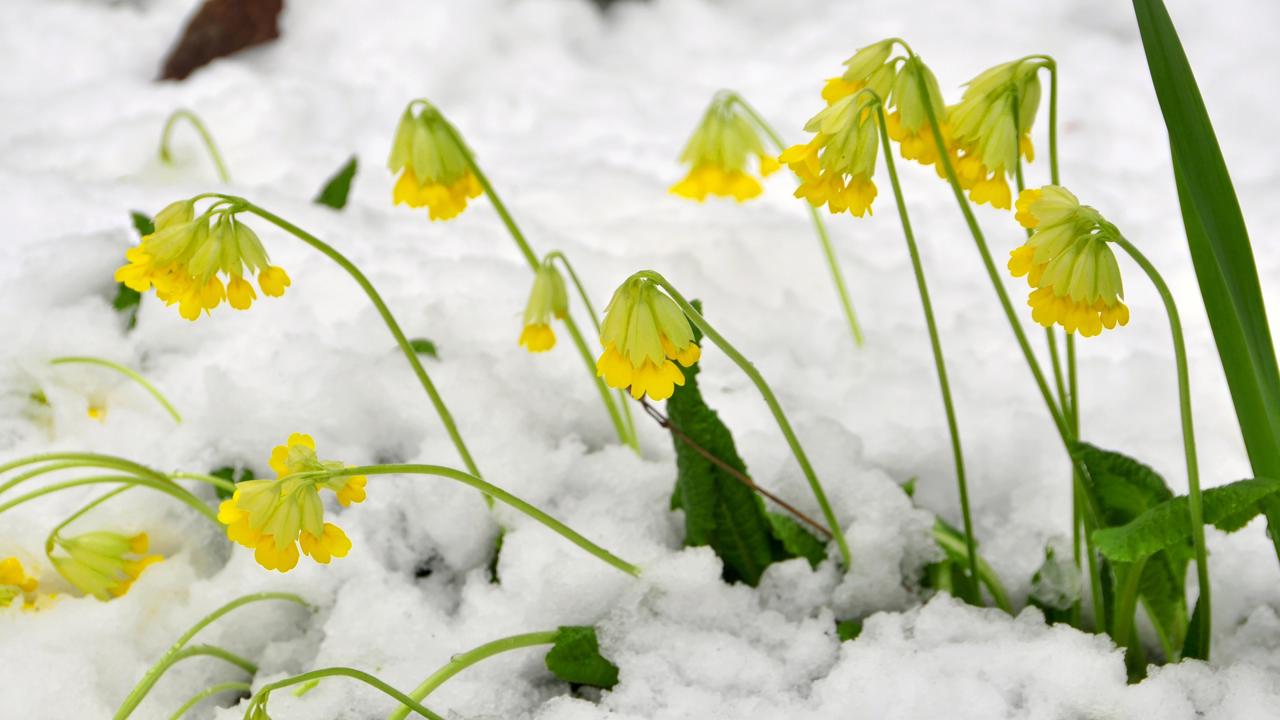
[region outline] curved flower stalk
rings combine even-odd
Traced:
[[[220,181],[225,184],[230,181],[226,166],[214,140],[204,124],[194,112],[185,108],[174,111],[166,121],[163,130],[159,150],[159,157],[164,164],[172,164],[173,160],[170,150],[170,143],[173,130],[180,120],[187,120],[200,136],[215,166]]]
[[[286,445],[275,446],[268,463],[277,476],[274,480],[258,479],[238,483],[231,498],[221,502],[217,520],[227,526],[227,536],[230,540],[254,551],[255,560],[266,569],[286,572],[297,566],[300,551],[320,564],[327,564],[334,557],[345,557],[352,544],[339,526],[325,522],[320,490],[331,490],[343,507],[364,501],[366,478],[360,476],[335,478],[325,475],[328,471],[345,467],[339,462],[318,460],[314,440],[308,435],[295,433],[289,436]]]
[[[777,131],[739,94],[730,90],[722,90],[713,97],[712,103],[681,156],[681,161],[693,164],[688,177],[670,189],[672,193],[700,201],[709,193],[734,196],[740,203],[759,193],[732,192],[733,188],[744,188],[749,181],[759,188],[759,182],[742,170],[751,154],[757,154],[761,176],[769,175],[779,167],[777,160],[760,149],[762,144],[757,132],[767,136],[777,153],[782,153],[787,149]],[[863,337],[846,284],[825,226],[815,207],[809,204],[809,212],[837,291],[845,317],[856,345],[862,346]],[[715,193],[716,186],[730,191]]]
[[[182,420],[181,416],[176,409],[160,391],[142,375],[128,367],[102,358],[87,356],[66,356],[54,358],[49,361],[51,365],[80,364],[88,364],[108,368],[130,379],[145,389],[166,411],[175,422],[180,424]],[[95,404],[90,406],[89,415],[95,419],[104,419],[106,411],[106,407]]]
[[[691,168],[683,179],[670,187],[671,194],[702,202],[710,195],[731,197],[740,203],[760,195],[763,189],[759,180],[751,174],[749,165],[753,158],[760,177],[766,177],[780,168],[777,159],[765,150],[757,129],[748,114],[741,111],[740,97],[730,91],[719,91],[714,97],[681,153],[678,160]]]
[[[396,203],[404,202],[414,207],[427,206],[432,220],[452,219],[465,210],[468,200],[485,193],[535,276],[543,266],[457,130],[433,104],[424,99],[415,99],[408,104],[403,114],[392,145],[388,165],[393,174],[401,173],[392,197]],[[592,374],[592,378],[618,435],[620,441],[638,451],[634,422],[624,399],[620,410],[606,387]],[[589,371],[593,368],[589,349],[572,316],[566,311],[562,320]],[[575,278],[575,282],[590,312],[585,291]],[[420,191],[413,191],[413,183],[419,183]],[[544,345],[547,339],[544,333],[540,339]],[[473,474],[478,474],[473,467],[469,467]]]
[[[423,706],[412,698],[369,673],[351,668],[340,666],[313,670],[263,686],[251,697],[243,717],[247,720],[271,720],[266,708],[272,692],[283,688],[306,683],[310,684],[329,677],[348,677],[364,683],[395,699],[410,710],[429,720],[444,720],[444,718]]]
[[[310,610],[310,606],[300,597],[294,594],[278,592],[262,592],[243,596],[225,604],[204,617],[183,634],[148,671],[123,701],[113,716],[113,720],[124,720],[129,717],[167,670],[180,660],[196,656],[213,656],[226,661],[251,674],[256,673],[258,667],[254,663],[216,646],[208,645],[190,646],[190,641],[203,629],[227,614],[241,607],[262,601],[282,601],[291,602]],[[187,708],[207,695],[201,695],[191,701],[174,717],[180,716]]]
[[[690,322],[737,364],[761,393],[809,484],[836,541],[845,567],[851,565],[851,555],[844,535],[815,472],[771,389],[753,365],[712,327],[698,311],[662,276],[654,271],[644,270],[632,275],[619,286],[607,310],[601,336],[604,349],[597,363],[598,371],[610,386],[620,389],[628,388],[634,398],[664,399],[673,394],[675,385],[684,385],[684,376],[675,363],[688,367],[700,358],[702,348],[694,342]]]

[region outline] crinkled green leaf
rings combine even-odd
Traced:
[[[595,628],[590,626],[567,626],[560,628],[553,646],[544,659],[546,666],[557,678],[575,685],[585,685],[610,690],[617,684],[619,671],[616,666],[600,654]]]
[[[787,552],[792,556],[802,557],[808,560],[812,568],[816,568],[826,557],[826,546],[820,539],[789,515],[775,512],[768,512],[767,516],[772,526],[774,536],[780,541]]]
[[[1170,499],[1173,495],[1162,477],[1149,467],[1134,459],[1117,452],[1106,450],[1084,443],[1078,443],[1072,448],[1074,457],[1084,464],[1088,471],[1083,480],[1100,514],[1100,526],[1105,527],[1123,525],[1155,506]]]
[[[434,359],[438,359],[438,354],[436,346],[433,341],[423,338],[415,338],[408,341],[415,353],[426,355]]]
[[[357,171],[358,161],[356,156],[352,156],[328,181],[314,202],[323,205],[340,210],[345,207],[353,180]]]

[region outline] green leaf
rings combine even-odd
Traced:
[[[808,560],[812,568],[816,568],[826,557],[826,546],[822,541],[789,515],[775,512],[768,512],[767,516],[771,524],[774,536],[781,542],[784,549],[793,557],[802,557]]]
[[[1183,645],[1181,656],[1187,658],[1205,659],[1205,649],[1202,645],[1203,634],[1200,628],[1204,620],[1202,611],[1203,607],[1198,599],[1192,615],[1184,646]]]
[[[117,283],[117,292],[112,301],[112,307],[124,317],[127,331],[133,329],[136,325],[138,312],[140,308],[141,294],[122,283]]]
[[[324,205],[340,210],[345,207],[353,179],[357,171],[358,162],[356,156],[352,156],[328,181],[318,196],[314,199],[314,203]]]
[[[1187,58],[1170,17],[1162,0],[1134,0],[1135,12],[1153,84],[1168,132],[1173,167],[1186,235],[1205,306],[1236,411],[1238,422],[1255,477],[1280,477],[1280,376],[1248,233],[1219,144]],[[1280,498],[1271,497],[1264,501],[1272,538],[1280,553]]]
[[[544,659],[546,666],[557,678],[575,685],[585,685],[610,690],[617,684],[619,671],[616,666],[600,654],[596,632],[592,626],[567,626],[560,628],[553,646]]]
[[[1191,531],[1187,496],[1178,496],[1149,510],[1123,526],[1097,530],[1093,535],[1096,546],[1106,557],[1118,562],[1131,562],[1164,549],[1177,547],[1190,542]],[[1228,532],[1238,529],[1251,518],[1262,512],[1261,502],[1273,497],[1280,491],[1280,481],[1269,479],[1249,479],[1206,490],[1202,493],[1204,521]]]
[[[140,236],[144,236],[149,235],[155,232],[154,224],[149,216],[139,211],[131,211],[131,218],[136,230]]]
[[[423,338],[415,338],[408,341],[409,345],[415,353],[425,355],[434,359],[439,359],[437,348],[433,341]]]
[[[685,382],[666,403],[668,418],[673,427],[672,440],[676,454],[677,476],[671,507],[685,510],[685,546],[710,546],[723,561],[723,577],[729,582],[740,581],[755,587],[767,565],[794,556],[775,535],[775,530],[759,495],[738,478],[697,451],[681,435],[741,474],[746,475],[746,466],[737,453],[732,435],[713,409],[707,406],[700,394],[697,378],[701,365],[684,368]]]
[[[245,466],[236,466],[226,465],[218,468],[209,472],[209,475],[236,483],[255,479],[255,475],[251,469]],[[220,487],[215,487],[215,491],[218,497],[222,499],[226,499],[231,497],[233,493]]]
[[[1125,524],[1155,506],[1172,498],[1173,494],[1161,476],[1149,467],[1120,453],[1099,448],[1086,443],[1076,443],[1072,449],[1072,455],[1088,469],[1082,480],[1100,514],[1101,527],[1111,527]]]
[[[837,622],[837,635],[840,641],[844,642],[856,639],[860,634],[863,628],[862,620],[852,619]]]

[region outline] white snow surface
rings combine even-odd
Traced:
[[[295,282],[284,297],[190,322],[146,296],[136,329],[127,333],[111,307],[112,273],[135,236],[127,214],[214,189],[244,195],[335,244],[369,274],[410,336],[431,337],[441,352],[431,371],[485,475],[644,569],[635,580],[585,554],[527,517],[500,507],[491,516],[474,490],[428,476],[371,477],[367,503],[332,512],[355,544],[348,558],[272,574],[185,506],[138,490],[101,507],[77,526],[149,533],[167,560],[149,569],[126,597],[107,603],[75,597],[40,553],[48,529],[97,492],[65,492],[3,514],[0,556],[17,555],[62,597],[46,611],[0,613],[0,715],[37,718],[106,718],[175,638],[206,612],[243,593],[275,589],[305,595],[316,612],[268,602],[239,610],[199,636],[259,661],[255,687],[317,666],[353,665],[408,690],[454,654],[505,635],[593,623],[622,680],[612,692],[573,694],[543,668],[541,649],[508,653],[462,672],[426,703],[449,718],[1280,718],[1280,585],[1274,556],[1258,522],[1230,537],[1211,530],[1215,658],[1158,669],[1143,683],[1126,686],[1122,655],[1107,639],[1044,623],[1034,608],[1011,617],[922,592],[918,574],[935,556],[929,532],[934,513],[960,523],[950,453],[919,304],[886,181],[873,218],[829,222],[868,340],[853,348],[816,241],[783,173],[757,202],[690,204],[665,192],[683,172],[674,159],[713,91],[737,88],[794,141],[818,104],[817,88],[855,48],[889,35],[905,36],[933,67],[952,101],[966,79],[996,62],[1045,51],[1060,61],[1062,178],[1142,246],[1169,280],[1186,320],[1201,463],[1207,486],[1250,475],[1181,228],[1164,131],[1129,4],[1121,2],[705,0],[622,3],[605,14],[574,0],[436,2],[295,0],[285,9],[279,41],[213,63],[180,84],[152,81],[193,1],[6,0],[0,7],[0,461],[49,450],[107,451],[166,469],[204,470],[239,461],[264,474],[268,452],[291,432],[311,432],[326,459],[460,464],[443,428],[365,296],[334,263],[264,222],[253,225]],[[530,273],[484,198],[448,224],[392,204],[384,159],[403,104],[426,95],[455,120],[537,251],[563,250],[579,268],[598,307],[627,274],[647,267],[665,273],[770,380],[824,482],[853,549],[853,573],[794,560],[771,567],[759,588],[725,584],[709,548],[682,549],[682,517],[667,508],[675,472],[670,437],[640,414],[642,456],[620,447],[571,344],[534,357],[515,346]],[[948,190],[928,169],[900,162],[949,358],[981,547],[1021,605],[1046,544],[1069,535],[1070,493],[1066,462]],[[1269,28],[1280,25],[1280,5],[1264,0],[1219,7],[1183,0],[1171,4],[1252,229],[1264,292],[1275,307],[1280,254],[1266,232],[1280,222],[1270,79],[1280,74]],[[1132,324],[1080,343],[1084,437],[1152,463],[1179,493],[1186,490],[1168,326],[1151,286],[1122,258]],[[816,514],[807,486],[759,395],[725,356],[708,345],[699,382],[758,482]],[[335,678],[302,695],[275,693],[272,718],[382,718],[394,703],[366,687]],[[200,687],[241,676],[211,659],[182,663],[160,681],[134,717],[164,718]],[[165,116],[182,106],[200,113],[223,148],[234,182],[223,188],[189,127],[176,131],[176,164],[163,166],[154,152]],[[101,355],[140,369],[183,411],[178,427],[137,387],[98,368],[48,366],[55,355]],[[327,177],[354,152],[362,163],[346,211],[310,204]],[[977,210],[998,259],[1023,237],[1007,213]],[[484,569],[500,522],[509,528],[493,585]],[[1030,182],[1047,182],[1044,112]],[[838,643],[836,619],[866,618],[857,641]],[[234,718],[245,710],[202,704],[195,717]],[[26,398],[38,386],[51,406],[36,413]],[[85,416],[90,401],[108,405],[105,423]],[[916,506],[898,487],[916,477]]]

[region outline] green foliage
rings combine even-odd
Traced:
[[[155,229],[151,218],[145,214],[138,211],[131,211],[131,218],[136,230],[140,236],[145,236],[154,233]]]
[[[1190,542],[1191,532],[1187,496],[1177,496],[1150,509],[1123,526],[1101,529],[1094,533],[1094,540],[1100,552],[1114,561],[1130,562],[1166,549],[1182,550]],[[1247,479],[1203,491],[1204,521],[1226,532],[1237,530],[1262,511],[1261,503],[1274,497],[1280,490],[1280,481],[1269,479]]]
[[[809,561],[811,567],[816,568],[826,556],[826,547],[823,542],[807,530],[797,521],[789,515],[770,511],[767,515],[774,535],[791,557],[803,557]]]
[[[423,338],[415,338],[409,340],[409,344],[415,353],[428,356],[434,359],[439,359],[437,348],[433,341]]]
[[[860,634],[863,628],[862,620],[852,619],[837,622],[837,635],[840,641],[844,642],[856,639]]]
[[[1173,166],[1187,239],[1203,299],[1255,477],[1280,477],[1280,375],[1247,230],[1221,150],[1185,52],[1162,0],[1134,0],[1135,12],[1153,84],[1168,132]],[[1280,552],[1280,497],[1264,500],[1272,538]]]
[[[314,199],[314,203],[323,205],[340,210],[345,207],[353,179],[357,171],[358,162],[356,156],[352,156],[328,181],[318,196]]]
[[[251,469],[245,466],[238,466],[227,465],[218,468],[209,472],[211,476],[218,477],[236,483],[255,479],[255,475]],[[219,487],[215,487],[215,492],[220,499],[226,499],[231,497],[232,492]]]
[[[606,689],[612,689],[618,682],[618,668],[600,654],[596,632],[592,626],[566,626],[559,629],[553,646],[544,659],[546,666],[557,678],[575,685],[583,685]]]

